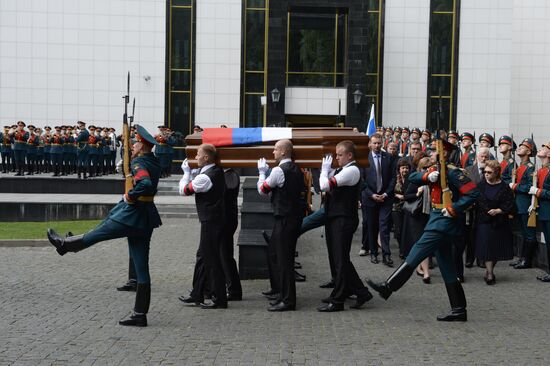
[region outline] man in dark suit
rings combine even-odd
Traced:
[[[370,139],[369,167],[363,169],[362,173],[363,183],[363,187],[361,195],[361,200],[363,215],[363,225],[367,224],[368,242],[370,249],[372,263],[378,263],[378,235],[380,234],[383,258],[383,263],[390,267],[393,265],[389,244],[390,232],[390,222],[393,199],[393,194],[396,181],[396,176],[395,161],[386,153],[381,150],[382,144],[382,136],[378,134],[374,134]],[[365,247],[365,240],[363,244]]]

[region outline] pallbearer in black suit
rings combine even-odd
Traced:
[[[276,263],[270,274],[274,277],[279,287],[280,293],[270,304],[268,311],[282,311],[295,310],[296,304],[296,296],[294,262],[296,244],[300,231],[305,208],[302,204],[301,196],[305,190],[303,174],[300,169],[292,160],[293,145],[290,140],[280,140],[275,145],[273,154],[278,166],[273,168],[270,175],[266,177],[269,167],[263,158],[258,161],[259,179],[257,185],[259,193],[263,195],[271,194],[271,200],[275,221],[269,245],[268,251],[274,250],[276,254]]]
[[[350,252],[353,235],[358,226],[358,201],[360,190],[361,173],[355,162],[355,145],[350,141],[342,141],[336,147],[336,157],[339,167],[336,171],[332,170],[332,156],[328,156],[323,159],[320,181],[320,189],[327,193],[325,200],[326,222],[325,226],[327,239],[335,267],[336,274],[335,279],[335,286],[329,298],[323,300],[324,304],[317,308],[322,312],[332,312],[344,310],[344,303],[347,297],[353,294],[357,296],[356,303],[350,307],[358,309],[366,302],[371,299],[372,295],[360,279],[350,259]]]
[[[226,188],[224,197],[225,211],[225,224],[222,232],[221,255],[221,259],[222,267],[224,272],[228,298],[229,301],[235,301],[242,300],[242,289],[236,263],[234,257],[234,234],[238,226],[238,205],[237,200],[240,187],[240,179],[239,174],[234,170],[229,168],[224,170]]]
[[[179,298],[186,303],[200,303],[201,308],[208,309],[227,308],[227,298],[223,271],[220,258],[220,248],[222,237],[222,232],[225,225],[224,204],[225,181],[223,169],[216,164],[217,158],[217,152],[214,146],[209,144],[202,144],[198,149],[196,158],[200,171],[196,177],[192,178],[191,171],[187,159],[181,164],[184,174],[179,183],[179,191],[181,195],[188,196],[195,194],[196,207],[201,227],[200,232],[200,241],[197,253],[197,260],[196,265],[200,270],[195,270],[196,277],[193,281],[193,291],[189,298]],[[208,303],[203,302],[205,291],[210,290],[212,302]]]

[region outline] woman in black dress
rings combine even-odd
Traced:
[[[494,268],[498,261],[509,260],[513,258],[512,225],[509,216],[513,214],[515,210],[515,205],[514,194],[507,184],[501,180],[501,165],[495,160],[487,161],[484,171],[484,177],[478,185],[481,194],[477,204],[476,241],[476,255],[478,262],[485,262],[486,266],[486,273],[484,279],[488,285],[492,285],[496,283],[494,272]]]
[[[404,195],[404,201],[411,203],[416,201],[420,201],[418,210],[414,213],[404,209],[404,216],[401,241],[405,258],[415,243],[419,240],[423,233],[429,218],[429,208],[427,211],[425,204],[430,205],[429,189],[428,186],[418,186],[410,182]],[[427,284],[430,283],[429,266],[429,259],[427,258],[417,267],[417,274],[423,277],[423,281]],[[422,171],[430,166],[429,158],[425,157],[419,160],[417,170]]]
[[[404,202],[404,194],[409,184],[408,178],[410,167],[408,160],[404,158],[400,158],[397,164],[397,173],[396,184],[394,190],[395,199],[392,208],[392,218],[394,230],[394,236],[399,245],[399,257],[404,260],[403,247],[401,241],[401,236],[403,224],[403,217],[404,215],[402,209]]]

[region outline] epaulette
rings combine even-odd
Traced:
[[[529,162],[525,165],[530,168],[534,166],[532,162]]]

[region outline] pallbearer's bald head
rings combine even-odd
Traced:
[[[279,140],[275,145],[273,153],[274,157],[277,162],[279,162],[284,159],[290,159],[292,158],[293,146],[291,141],[287,139],[282,139],[284,140]]]

